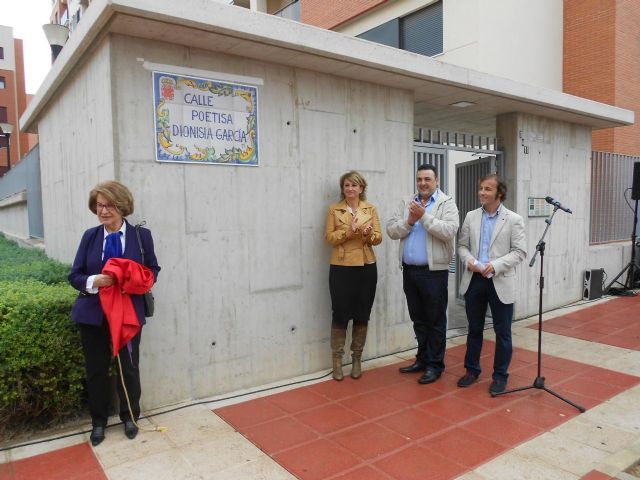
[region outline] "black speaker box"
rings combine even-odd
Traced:
[[[602,269],[595,269],[591,270],[586,270],[584,273],[584,279],[583,300],[593,300],[602,297],[603,293],[603,273],[604,273]]]
[[[632,193],[631,198],[634,200],[640,200],[640,162],[634,162],[633,175]]]

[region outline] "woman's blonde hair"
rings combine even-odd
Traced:
[[[343,199],[345,198],[343,190],[344,182],[347,180],[362,187],[362,192],[359,196],[361,200],[366,200],[366,193],[367,183],[365,179],[359,172],[355,171],[349,171],[341,176],[339,181],[341,198]]]
[[[95,214],[97,214],[96,204],[97,202],[97,195],[100,194],[116,207],[117,211],[124,217],[125,217],[133,213],[134,209],[134,203],[133,196],[128,188],[120,182],[113,180],[98,184],[91,190],[88,204],[91,211]]]

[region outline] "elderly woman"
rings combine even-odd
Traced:
[[[84,231],[68,280],[80,293],[72,309],[71,319],[78,325],[85,359],[87,391],[92,422],[91,443],[95,446],[104,441],[109,409],[110,391],[109,372],[111,357],[111,341],[109,328],[98,295],[100,289],[114,284],[114,278],[101,273],[108,258],[125,258],[142,264],[141,246],[144,251],[144,265],[152,271],[155,280],[160,269],[157,263],[151,232],[147,229],[139,227],[139,237],[134,227],[124,219],[134,211],[133,196],[127,187],[116,181],[108,181],[98,185],[90,192],[88,204],[90,210],[96,215],[100,225]],[[120,380],[117,384],[120,402],[119,411],[126,436],[131,440],[137,435],[138,429],[135,422],[139,418],[141,389],[138,365],[140,337],[139,332],[119,353],[122,371],[131,409],[130,410]],[[130,295],[140,327],[145,323],[143,295]]]
[[[333,378],[338,381],[343,380],[342,361],[348,321],[353,318],[351,351],[352,355],[351,377],[356,379],[361,377],[361,358],[366,339],[368,324],[376,290],[377,280],[376,258],[372,246],[380,244],[382,240],[379,217],[376,208],[365,200],[367,182],[361,174],[355,171],[350,171],[341,176],[339,182],[342,200],[329,207],[326,221],[325,238],[333,247],[330,262],[329,284],[332,306],[331,346],[333,361]]]

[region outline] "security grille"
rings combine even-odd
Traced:
[[[640,157],[604,152],[593,151],[591,159],[591,203],[590,226],[590,244],[597,244],[630,239],[633,226],[633,211],[627,204],[625,200],[630,198],[630,192],[626,192],[631,186],[633,175],[633,166],[634,162],[640,161]]]

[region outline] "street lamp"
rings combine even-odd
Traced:
[[[13,130],[13,125],[8,123],[0,123],[0,129],[2,133],[0,135],[6,139],[7,145],[6,143],[7,153],[7,171],[11,170],[10,151],[10,137]]]
[[[67,40],[69,35],[69,30],[66,26],[58,24],[46,24],[42,27],[51,49],[52,55],[52,63],[54,62],[61,51]]]

